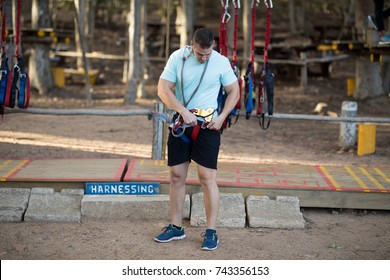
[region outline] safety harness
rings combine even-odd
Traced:
[[[10,70],[8,64],[8,58],[6,54],[6,19],[3,5],[3,1],[1,2],[2,20],[1,43],[2,52],[1,57],[1,69],[0,92],[0,97],[1,113],[5,107],[15,108],[16,99],[18,107],[24,109],[28,107],[30,98],[30,84],[29,77],[25,70],[25,65],[23,57],[19,54],[20,38],[20,16],[21,4],[20,0],[16,0],[16,19],[15,42],[15,55],[17,62],[14,66],[13,73]]]
[[[254,59],[254,52],[255,32],[256,14],[256,10],[259,0],[255,0],[257,1],[252,1],[251,7],[252,11],[252,19],[251,34],[250,57],[250,61],[247,68],[246,72],[244,76],[245,84],[245,88],[244,101],[246,113],[246,119],[249,119],[256,102],[255,94],[255,90]]]
[[[1,65],[0,69],[1,73],[0,88],[0,112],[2,116],[4,111],[4,106],[9,107],[10,103],[10,97],[12,77],[12,73],[9,69],[8,62],[8,58],[6,52],[6,18],[4,9],[3,4],[2,0],[0,4],[1,6],[2,23],[1,36]]]
[[[23,109],[28,107],[29,103],[30,95],[30,82],[29,77],[25,70],[25,65],[23,57],[19,54],[20,38],[20,13],[21,7],[20,0],[17,0],[16,30],[15,39],[15,56],[17,60],[17,64],[14,67],[13,77],[11,91],[11,99],[16,100],[14,99],[17,95],[18,103],[18,107]],[[15,104],[10,104],[10,107],[13,108]]]
[[[213,116],[215,110],[211,108],[204,110],[196,108],[188,110],[193,114],[204,119],[203,122],[198,121],[198,124],[194,126],[192,134],[191,139],[187,137],[184,133],[185,132],[184,121],[180,114],[176,113],[173,118],[173,124],[171,132],[174,137],[181,137],[182,140],[188,143],[192,140],[195,141],[198,135],[200,128],[204,129],[211,120]],[[181,55],[182,59],[181,78],[181,82],[180,84],[182,92],[182,104],[186,107],[195,95],[199,88],[207,69],[209,60],[207,60],[204,67],[198,84],[191,95],[187,102],[185,98],[184,91],[184,67],[185,63],[188,58],[192,53],[192,49],[190,46],[186,46],[183,50]],[[185,50],[189,51],[187,55],[184,55]]]
[[[268,61],[268,48],[270,40],[271,11],[272,7],[273,7],[272,0],[264,0],[267,8],[266,25],[265,35],[264,58],[264,62],[262,70],[262,74],[261,79],[259,83],[258,100],[258,105],[256,114],[259,116],[259,123],[261,127],[265,130],[269,128],[271,120],[273,113],[274,89],[274,74],[271,72]],[[268,117],[266,117],[266,112],[268,113]],[[268,120],[266,123],[266,118]]]
[[[235,106],[224,121],[221,130],[221,134],[225,128],[232,126],[237,122],[239,116],[239,112],[241,108],[241,99],[242,81],[239,69],[236,65],[237,55],[237,44],[238,22],[238,18],[240,6],[240,0],[233,0],[234,10],[234,21],[233,44],[233,51],[231,65],[234,72],[238,80],[240,97]],[[231,17],[228,11],[228,0],[225,1],[221,0],[222,10],[220,18],[219,39],[219,44],[220,54],[228,58],[227,35],[227,24]],[[223,109],[228,95],[225,91],[222,85],[221,86],[218,97],[218,113],[220,114]],[[235,118],[234,123],[231,119]]]

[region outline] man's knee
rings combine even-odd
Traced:
[[[171,168],[170,173],[170,179],[172,184],[176,185],[180,185],[185,183],[186,178],[187,174],[181,169],[175,168]]]

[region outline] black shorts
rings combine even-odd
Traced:
[[[168,141],[168,166],[173,166],[193,160],[202,166],[212,169],[217,169],[217,163],[220,144],[221,135],[220,131],[200,128],[196,140],[192,140],[191,136],[194,128],[192,127],[187,127],[184,133],[187,138],[185,142],[181,137],[174,137],[170,131]]]

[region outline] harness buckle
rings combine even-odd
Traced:
[[[204,118],[205,122],[207,122],[207,123],[211,122],[215,109],[211,108],[205,109],[194,108],[189,111],[191,112],[197,116],[200,117]]]

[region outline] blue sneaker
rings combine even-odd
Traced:
[[[215,230],[207,229],[206,232],[202,233],[202,235],[204,238],[202,249],[203,250],[211,251],[217,249],[219,242],[219,240],[217,234]]]
[[[163,228],[163,233],[162,233],[154,238],[154,239],[156,242],[165,243],[176,240],[181,240],[185,238],[187,238],[186,237],[183,226],[181,229],[179,229],[175,228],[172,224],[169,224],[169,225]]]
[[[390,45],[390,34],[388,34],[384,35],[384,36],[380,38],[379,43],[379,45]]]

